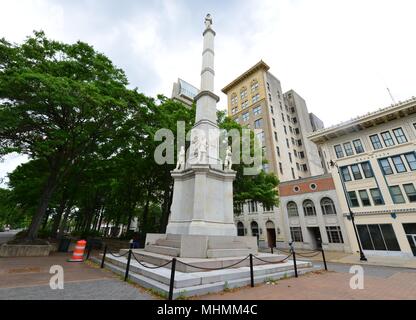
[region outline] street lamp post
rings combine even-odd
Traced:
[[[333,161],[331,159],[330,164],[331,167],[336,167],[337,169],[338,175],[341,181],[345,198],[349,212],[349,213],[355,234],[359,249],[360,256],[360,260],[363,261],[367,261],[367,259],[364,254],[360,241],[356,227],[355,222],[354,214],[351,209],[347,196],[347,192],[345,184],[340,172],[338,165]]]

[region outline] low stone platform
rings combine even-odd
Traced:
[[[181,261],[188,264],[203,266],[211,268],[219,268],[225,266],[229,266],[245,258],[245,257],[206,259],[182,258],[177,258],[173,297],[187,297],[223,291],[224,289],[241,287],[250,285],[250,274],[249,259],[231,268],[210,271],[206,270],[198,270],[194,268],[183,268]],[[166,256],[164,257],[151,253],[135,250],[136,257],[144,266],[140,264],[132,257],[130,265],[129,280],[130,280],[142,286],[156,291],[163,295],[168,295],[171,272],[171,265],[155,269],[150,269],[172,260],[172,257]],[[280,263],[266,264],[254,258],[253,263],[254,281],[257,283],[294,276],[294,268],[292,259]],[[124,275],[127,262],[126,256],[120,257],[115,257],[108,253],[105,260],[105,267],[120,275]],[[312,262],[297,261],[298,273],[302,274],[313,270]],[[262,253],[255,256],[259,258],[268,261],[279,261],[285,258],[285,256]],[[92,258],[95,262],[99,263],[101,256]],[[151,259],[158,264],[150,263]],[[121,250],[120,253],[126,252]]]
[[[18,245],[6,244],[2,244],[0,247],[0,257],[39,257],[48,256],[53,249],[53,245]]]
[[[250,254],[255,254],[258,250],[256,237],[244,236],[245,237],[231,236],[186,235],[172,234],[147,234],[145,244],[145,251],[172,257],[191,258],[212,258],[235,257],[239,257]]]

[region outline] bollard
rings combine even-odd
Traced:
[[[132,251],[130,248],[129,251],[127,260],[127,264],[125,274],[124,281],[127,281],[129,273],[130,263],[131,259]]]
[[[296,279],[298,276],[297,266],[296,261],[296,254],[294,248],[292,251],[293,257],[294,268],[295,274]]]
[[[273,247],[270,247],[271,251],[271,254],[275,253],[273,251]]]
[[[253,256],[254,255],[250,254],[250,273],[251,283],[251,287],[254,287],[254,279],[253,264]]]
[[[175,276],[176,262],[176,258],[173,258],[171,264],[171,276],[170,280],[169,295],[168,299],[171,300],[173,300],[174,281]]]
[[[101,268],[104,268],[105,259],[107,251],[107,245],[105,245],[103,255],[101,264]]]
[[[322,253],[322,255],[324,266],[326,271],[328,271],[326,260],[325,254],[323,249],[321,249]]]

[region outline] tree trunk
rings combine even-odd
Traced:
[[[57,236],[57,239],[61,239],[66,228],[69,215],[71,211],[72,203],[70,203],[65,210],[65,212],[60,224],[59,229]]]
[[[160,227],[159,229],[160,233],[164,233],[166,232],[166,228],[168,223],[170,214],[170,210],[173,198],[173,189],[172,185],[168,184],[165,189],[164,192],[164,199],[162,207],[162,214]]]
[[[35,240],[37,238],[38,232],[47,209],[51,198],[53,193],[56,188],[57,184],[57,174],[58,174],[57,170],[53,170],[50,174],[48,178],[47,182],[42,192],[41,198],[36,212],[32,220],[31,224],[29,228],[28,233],[26,240],[31,241]]]
[[[64,198],[62,198],[61,202],[56,214],[53,219],[53,222],[51,232],[51,238],[55,238],[57,237],[57,233],[59,226],[60,226],[63,213],[64,213],[65,207],[66,202]]]

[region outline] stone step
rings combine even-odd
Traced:
[[[174,240],[178,241],[178,240],[180,241],[182,237],[182,235],[174,234],[167,234],[166,240]]]
[[[232,241],[234,242],[220,243],[210,243],[208,246],[209,249],[248,249],[247,245],[243,242]]]
[[[254,253],[250,249],[246,248],[241,248],[243,249],[238,248],[240,249],[209,249],[207,250],[207,254],[208,258],[219,258],[237,256],[241,256],[241,257],[249,255],[250,253]]]
[[[215,271],[200,273],[194,273],[192,278],[188,275],[177,272],[175,278],[173,298],[183,297],[188,297],[213,293],[220,292],[227,288],[236,288],[246,286],[250,284],[250,277],[249,268],[245,267],[238,272],[229,270]],[[146,288],[157,291],[167,297],[169,290],[170,270],[165,268],[157,269],[162,272],[157,275],[149,276],[155,271],[149,269],[147,274],[143,274],[136,269],[138,268],[133,262],[130,268],[129,279],[130,280]],[[273,280],[277,280],[294,276],[293,266],[266,268],[268,266],[258,266],[254,268],[254,283],[257,284]],[[121,260],[125,258],[109,258],[105,263],[105,267],[120,275],[125,275],[125,264],[117,265],[114,260]],[[298,275],[317,270],[304,262],[301,264],[308,267],[298,268]],[[202,281],[197,281],[194,277],[200,275]],[[100,259],[95,257],[91,259],[100,263]]]
[[[156,241],[156,245],[159,246],[172,247],[176,248],[180,248],[181,246],[181,241],[179,240],[170,240],[160,239]]]
[[[169,256],[174,257],[178,257],[180,253],[180,249],[178,248],[163,246],[154,245],[150,245],[145,248],[146,252],[147,251],[160,254]]]

